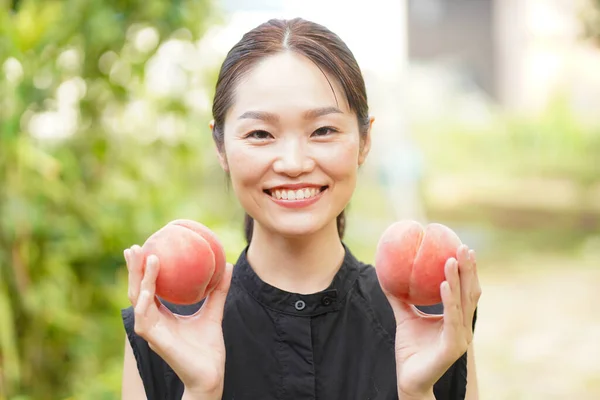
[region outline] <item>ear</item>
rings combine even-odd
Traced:
[[[375,119],[372,115],[369,119],[369,126],[366,134],[363,140],[358,160],[358,165],[361,166],[365,161],[369,153],[371,146],[371,133],[373,124],[375,120]]]
[[[229,173],[229,169],[224,150],[224,148],[220,148],[220,147],[217,142],[216,144],[215,142],[215,148],[219,162],[223,170],[227,173]],[[214,120],[209,121],[209,127],[212,133],[214,129]]]

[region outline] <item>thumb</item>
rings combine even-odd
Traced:
[[[227,263],[222,277],[215,289],[210,293],[201,309],[199,314],[201,318],[210,320],[216,323],[221,324],[223,318],[224,308],[232,277],[233,265],[229,263]]]

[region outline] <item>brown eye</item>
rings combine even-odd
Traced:
[[[321,127],[313,132],[313,136],[326,136],[330,134],[338,132],[337,130],[331,127]]]
[[[262,130],[257,130],[249,133],[246,137],[247,138],[249,138],[261,140],[269,139],[271,136],[272,138],[271,134],[266,131]]]

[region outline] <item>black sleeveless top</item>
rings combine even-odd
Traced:
[[[255,273],[246,259],[246,248],[241,254],[234,268],[232,280],[225,307],[223,325],[226,359],[223,400],[298,400],[302,399],[379,400],[398,399],[394,348],[395,334],[395,319],[391,308],[380,287],[373,267],[359,262],[346,247],[344,262],[327,290],[314,294],[304,295],[285,292],[262,281]],[[171,368],[150,348],[145,340],[134,333],[134,310],[130,307],[121,311],[124,325],[149,400],[180,400],[183,393],[183,385]],[[433,387],[436,400],[456,400],[465,398],[467,370],[465,353]],[[191,314],[202,305],[181,306],[165,303],[174,313]],[[442,306],[419,307],[427,313],[443,313]]]

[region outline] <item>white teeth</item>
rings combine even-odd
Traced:
[[[314,188],[308,188],[300,189],[295,191],[293,190],[279,190],[279,189],[271,191],[271,196],[277,199],[290,200],[299,200],[311,198],[319,194],[320,193],[320,189],[312,187]]]

